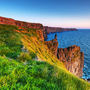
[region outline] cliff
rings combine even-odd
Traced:
[[[80,52],[80,47],[75,45],[62,49],[63,48],[58,48],[58,43],[56,38],[50,41],[45,41],[45,43],[52,52],[60,61],[64,63],[65,66],[68,70],[69,71],[73,74],[79,77],[82,77],[83,73],[83,70],[82,70],[84,66],[84,53],[82,52]]]
[[[47,34],[52,33],[58,32],[69,31],[79,31],[77,29],[73,28],[66,28],[56,27],[52,27],[44,26],[43,31],[46,31],[42,33],[44,33],[44,38],[47,39]]]
[[[43,29],[43,25],[38,23],[30,23],[22,21],[18,21],[10,18],[0,17],[0,24],[13,25],[17,26],[21,29],[23,29],[27,28],[32,29],[36,29],[36,33],[40,36],[38,37],[41,37],[41,41],[45,41],[44,40],[43,32],[44,34],[45,32]],[[24,27],[25,27],[26,28],[24,28]],[[46,35],[46,34],[45,33],[45,35]]]
[[[47,28],[46,30],[43,26],[42,32],[43,30],[43,36],[45,41],[47,38]]]
[[[63,62],[68,70],[69,71],[75,75],[79,77],[81,77],[83,75],[83,71],[82,70],[84,66],[84,53],[82,52],[80,52],[80,47],[75,45],[69,47],[67,48],[63,48],[65,49],[59,48],[58,51],[57,56],[59,60]]]
[[[62,28],[64,32],[65,31],[79,31],[75,28]]]
[[[63,29],[62,28],[52,27],[44,26],[44,27],[47,32],[47,34],[57,32],[63,32]]]
[[[57,56],[58,43],[57,39],[54,39],[50,41],[45,41],[45,43],[48,47],[51,52],[56,56]]]
[[[47,34],[57,32],[70,31],[79,31],[75,28],[66,28],[56,27],[52,27],[44,26],[45,31],[46,29]]]
[[[9,25],[4,25],[0,24],[0,76],[0,90],[12,90],[13,87],[13,90],[23,90],[21,89],[28,90],[62,90],[89,90],[90,88],[90,84],[87,82],[69,73],[66,69],[63,63],[58,60],[51,52],[45,44],[40,41],[38,35],[36,34],[40,33],[39,31],[41,31],[43,30],[39,30],[36,33],[36,30],[32,29],[21,28],[21,29],[15,26]],[[55,35],[54,45],[55,44],[56,44],[55,42],[57,42],[57,38]],[[53,41],[52,43],[52,48],[53,46]],[[36,61],[36,60],[40,60],[41,61]],[[54,46],[54,47],[55,48],[57,45]],[[15,32],[16,31],[18,32]]]
[[[45,41],[47,38],[47,34],[57,32],[70,31],[77,31],[77,29],[73,28],[64,28],[58,27],[60,28],[56,27],[51,27],[41,25],[43,24],[35,23],[30,23],[22,21],[15,20],[10,18],[0,17],[0,24],[14,25],[20,27],[24,27],[32,29],[37,29],[42,30],[42,34],[44,38]],[[41,33],[41,32],[40,31],[40,33]]]
[[[68,70],[75,75],[79,77],[81,77],[83,72],[82,70],[84,63],[84,53],[82,52],[80,52],[80,47],[73,45],[75,46],[71,46],[69,47],[64,49],[60,48],[58,50],[58,45],[57,36],[54,37],[56,38],[50,41],[45,41],[46,46],[47,45],[50,50],[59,60],[63,62]],[[44,41],[44,39],[48,38],[47,37],[47,34],[50,33],[56,32],[71,31],[75,31],[78,29],[73,29],[65,28],[67,29],[52,27],[43,27],[43,25],[41,24],[29,23],[21,21],[17,21],[13,19],[8,18],[0,17],[0,24],[14,25],[17,26],[22,29],[23,28],[25,31],[23,32],[30,33],[26,31],[24,27],[32,29],[36,29],[35,31],[38,36],[39,34],[40,40],[41,41],[45,42]],[[18,31],[17,29],[16,31]],[[21,32],[20,30],[19,32]]]
[[[22,21],[18,21],[10,18],[0,17],[0,24],[15,25],[19,27],[24,27],[34,29],[43,29],[43,25],[38,23],[30,23]]]

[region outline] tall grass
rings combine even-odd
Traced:
[[[0,55],[6,55],[7,57],[16,58],[17,58],[17,55],[20,54],[21,50],[22,44],[20,37],[20,36],[21,35],[13,30],[18,29],[18,27],[10,25],[0,25]]]
[[[79,78],[73,75],[69,72],[67,71],[62,62],[59,61],[52,53],[44,43],[45,42],[40,41],[39,37],[40,36],[35,33],[36,31],[37,30],[27,29],[19,29],[18,27],[9,25],[0,25],[0,90],[90,90],[90,84]],[[37,56],[39,57],[39,61],[31,60],[36,57]],[[25,52],[21,50],[22,46],[26,47],[24,49],[28,51],[26,52]]]
[[[0,89],[3,90],[88,90],[90,89],[90,85],[86,82],[83,81],[76,77],[65,72],[65,70],[60,69],[52,65],[51,65],[46,62],[36,61],[32,60],[28,61],[27,65],[23,64],[25,63],[20,63],[14,60],[11,60],[10,62],[9,58],[3,57],[0,56]]]

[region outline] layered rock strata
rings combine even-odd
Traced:
[[[30,23],[22,21],[18,21],[10,18],[0,17],[0,24],[15,25],[19,27],[24,27],[34,29],[43,29],[43,25],[38,23]]]
[[[77,29],[73,28],[66,28],[56,27],[52,27],[44,26],[43,31],[46,31],[42,33],[44,33],[44,37],[45,41],[47,38],[47,34],[52,33],[58,32],[69,31],[79,31]]]
[[[45,32],[43,28],[43,25],[38,23],[31,23],[20,21],[15,20],[10,18],[0,17],[0,24],[13,25],[17,26],[22,29],[25,27],[26,28],[32,29],[36,29],[36,33],[38,34],[41,39],[41,41],[44,41],[44,38],[43,33]],[[45,33],[45,35],[46,35],[46,34]]]
[[[62,28],[63,31],[79,31],[75,28]]]
[[[62,49],[63,48],[58,48],[58,44],[56,36],[57,37],[56,35],[55,39],[54,39],[50,41],[45,41],[45,43],[52,52],[60,61],[64,63],[65,66],[68,70],[69,71],[73,74],[79,77],[82,77],[83,73],[83,70],[82,70],[84,66],[84,53],[82,52],[80,52],[80,47],[75,45]]]
[[[56,27],[52,27],[44,26],[44,27],[47,32],[47,34],[57,32],[63,32],[63,29],[61,28]]]
[[[73,28],[65,28],[57,27],[53,27],[43,26],[42,24],[38,23],[30,23],[22,21],[15,20],[10,18],[0,17],[0,24],[14,25],[18,26],[19,27],[24,27],[32,29],[37,29],[42,30],[42,34],[44,38],[45,41],[47,38],[47,34],[57,32],[70,31],[77,31],[77,29]]]
[[[57,56],[58,43],[57,39],[52,39],[54,40],[46,41],[45,42],[45,43],[48,47],[51,52],[56,56]]]
[[[81,77],[83,73],[82,69],[84,66],[84,53],[82,52],[80,52],[80,47],[75,45],[74,46],[70,46],[70,47],[64,49],[60,48],[58,50],[58,46],[57,35],[55,35],[55,39],[54,39],[50,41],[45,41],[45,43],[52,52],[59,60],[63,62],[68,70],[75,75],[79,77]],[[71,31],[77,31],[77,29],[73,28],[64,28],[48,27],[43,27],[43,25],[41,24],[35,23],[37,24],[33,23],[29,23],[21,21],[19,21],[12,19],[8,18],[0,17],[0,24],[15,25],[19,27],[20,28],[27,27],[25,28],[35,29],[39,29],[37,30],[36,31],[36,32],[39,36],[42,42],[43,41],[45,40],[43,39],[47,39],[47,34],[50,33],[56,32]]]
[[[79,77],[81,77],[83,73],[82,68],[83,70],[84,64],[84,53],[82,52],[80,52],[80,47],[75,45],[69,47],[67,48],[63,48],[65,49],[59,48],[58,51],[57,56],[60,61],[62,61],[68,70],[69,71],[75,75]]]

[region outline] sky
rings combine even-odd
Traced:
[[[12,18],[16,20],[24,21],[32,23],[40,23],[44,25],[45,26],[57,27],[70,28],[86,29],[90,29],[90,0],[0,0],[0,16],[10,18]]]

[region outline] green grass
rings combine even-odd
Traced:
[[[21,49],[23,45],[21,41],[21,34],[13,30],[19,30],[20,31],[24,29],[20,29],[16,26],[10,25],[4,25],[0,24],[0,55],[4,56],[2,55],[4,55],[11,58],[17,59],[19,57],[16,57],[21,55],[19,54],[23,54],[22,53]],[[31,54],[32,58],[34,57],[34,53],[32,52],[31,51],[32,56]]]
[[[17,55],[20,54],[21,50],[22,44],[20,37],[20,36],[21,35],[13,30],[18,29],[18,27],[10,25],[0,25],[0,55],[4,55],[8,57],[15,58],[17,58]]]
[[[32,29],[26,29],[27,32],[25,33],[19,33],[14,30],[22,31],[26,31],[22,29],[17,28],[19,27],[8,25],[0,25],[0,90],[90,90],[90,84],[79,78],[73,75],[65,69],[65,68],[62,62],[61,62],[49,51],[47,46],[41,41],[39,41],[39,37],[36,33],[35,34],[36,30]],[[31,60],[36,57],[37,55],[40,59],[40,61],[39,61]],[[25,48],[24,50],[28,49],[29,50],[25,52],[21,50],[21,49],[24,44]]]
[[[27,65],[25,65],[23,61],[23,63],[16,62],[18,61],[12,60],[10,62],[9,58],[3,57],[0,56],[0,86],[1,90],[89,90],[90,86],[87,82],[85,82],[74,76],[67,73],[63,70],[53,66],[54,65],[51,65],[46,62],[36,61],[32,60],[28,61]]]

